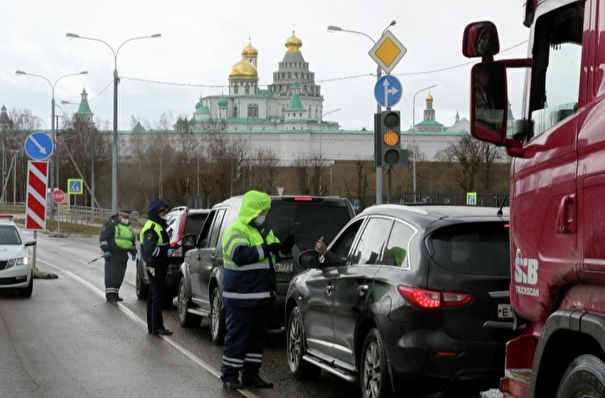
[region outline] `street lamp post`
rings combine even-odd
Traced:
[[[376,169],[376,204],[382,204],[382,167],[378,166]],[[327,27],[329,33],[336,32],[345,32],[362,35],[366,37],[376,45],[376,41],[366,33],[358,31],[343,29],[340,27],[331,25]],[[396,24],[396,20],[392,20],[386,28],[382,32],[381,37],[392,26]],[[380,66],[377,66],[376,77],[377,75],[377,82],[381,77],[381,70]],[[380,104],[377,104],[377,114],[380,114],[382,109]],[[376,131],[374,135],[376,138]],[[376,148],[376,145],[373,146]]]
[[[147,36],[135,37],[126,40],[120,44],[115,51],[113,47],[103,40],[96,38],[82,36],[72,33],[67,33],[66,38],[75,38],[100,42],[106,45],[112,52],[114,59],[113,86],[113,131],[112,154],[112,212],[116,214],[117,210],[118,174],[118,169],[117,165],[118,159],[118,138],[117,134],[118,128],[118,88],[119,78],[117,66],[117,59],[120,49],[127,43],[132,41],[153,38],[160,38],[161,34],[155,34]]]
[[[432,85],[421,89],[416,92],[413,97],[413,110],[412,114],[413,122],[413,135],[412,133],[413,141],[413,160],[412,158],[413,164],[413,186],[414,202],[417,202],[416,193],[417,193],[416,184],[416,159],[417,155],[416,142],[416,135],[415,112],[415,99],[417,94],[424,91],[428,90],[437,86],[438,85]]]
[[[56,144],[56,136],[55,113],[55,89],[58,82],[62,79],[69,76],[85,75],[89,72],[85,71],[63,75],[57,78],[53,83],[47,78],[41,75],[34,74],[25,72],[18,69],[15,73],[18,75],[24,75],[36,77],[40,78],[48,82],[51,88],[51,132],[52,136],[53,144]],[[57,174],[56,172],[54,176],[52,174],[53,167],[51,165],[50,170],[51,176],[50,180],[53,187],[57,187],[59,182],[54,180]],[[54,161],[55,165],[59,165],[55,158]],[[55,156],[50,159],[52,160]]]
[[[322,168],[323,166],[322,144],[323,138],[322,139],[323,131],[322,133],[323,122],[323,117],[325,116],[339,111],[343,109],[339,108],[334,110],[324,113],[320,116],[319,125],[319,160],[321,163]],[[321,182],[321,178],[320,177],[319,186],[319,194],[323,195]],[[330,186],[330,196],[331,194],[332,189]],[[332,173],[332,167],[329,172]]]

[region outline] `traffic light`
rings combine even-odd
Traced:
[[[375,161],[376,167],[383,166],[389,166],[400,167],[407,166],[407,151],[401,149],[400,121],[400,112],[388,110],[382,112],[376,116],[376,121],[375,136],[376,146]]]

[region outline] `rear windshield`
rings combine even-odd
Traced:
[[[509,228],[507,223],[495,222],[488,223],[469,223],[446,227],[437,231],[430,237],[429,244],[433,252],[433,259],[438,265],[451,271],[469,274],[496,276],[510,276]]]
[[[322,236],[325,243],[329,244],[336,235],[341,229],[352,217],[347,207],[343,204],[339,206],[325,202],[292,202],[278,201],[272,203],[271,207],[267,215],[267,222],[279,239],[282,240],[290,233],[294,223],[300,223],[295,232],[295,243],[301,251],[312,249],[316,241]]]

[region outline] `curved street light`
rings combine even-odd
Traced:
[[[382,204],[382,167],[376,167],[376,204]],[[368,38],[375,45],[377,41],[370,36],[364,32],[352,30],[344,29],[338,26],[330,25],[327,29],[329,33],[340,32],[345,32],[355,34],[362,35]],[[396,24],[396,20],[392,20],[388,25],[382,32],[381,36],[385,34],[388,29],[392,26]],[[381,69],[378,65],[376,75],[378,81],[381,77]],[[377,103],[377,114],[381,114],[381,105]]]
[[[416,135],[415,112],[415,103],[416,95],[422,92],[433,88],[437,86],[436,84],[421,89],[416,92],[413,97],[413,110],[412,114],[413,120],[413,160],[412,158],[413,164],[413,186],[414,202],[417,202],[416,194],[417,190],[416,187],[416,160],[417,156],[416,139]]]
[[[46,81],[50,85],[51,89],[51,131],[53,143],[56,144],[56,136],[55,113],[55,89],[58,82],[62,79],[66,77],[73,76],[84,75],[88,74],[88,71],[83,71],[76,73],[72,73],[63,75],[57,78],[54,83],[44,76],[23,71],[18,70],[15,72],[17,76],[23,75],[30,76],[40,78]],[[54,159],[55,155],[53,154],[51,161],[54,161],[57,170],[54,175],[52,175],[53,166],[50,167],[51,175],[50,181],[52,186],[56,188],[59,182],[58,179],[58,162]]]
[[[83,36],[73,33],[67,33],[65,38],[71,38],[95,41],[105,44],[112,52],[114,59],[113,86],[114,86],[113,113],[113,131],[112,154],[112,212],[117,213],[118,172],[117,168],[118,150],[118,138],[117,134],[118,128],[118,90],[119,78],[117,66],[117,59],[119,51],[126,43],[137,40],[156,38],[160,38],[161,34],[158,33],[147,36],[134,37],[124,41],[118,46],[116,50],[109,44],[105,41],[97,38]]]

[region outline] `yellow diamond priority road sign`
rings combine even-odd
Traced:
[[[390,31],[386,31],[376,43],[369,52],[370,57],[387,73],[390,73],[399,61],[405,54],[407,50],[403,45]]]

